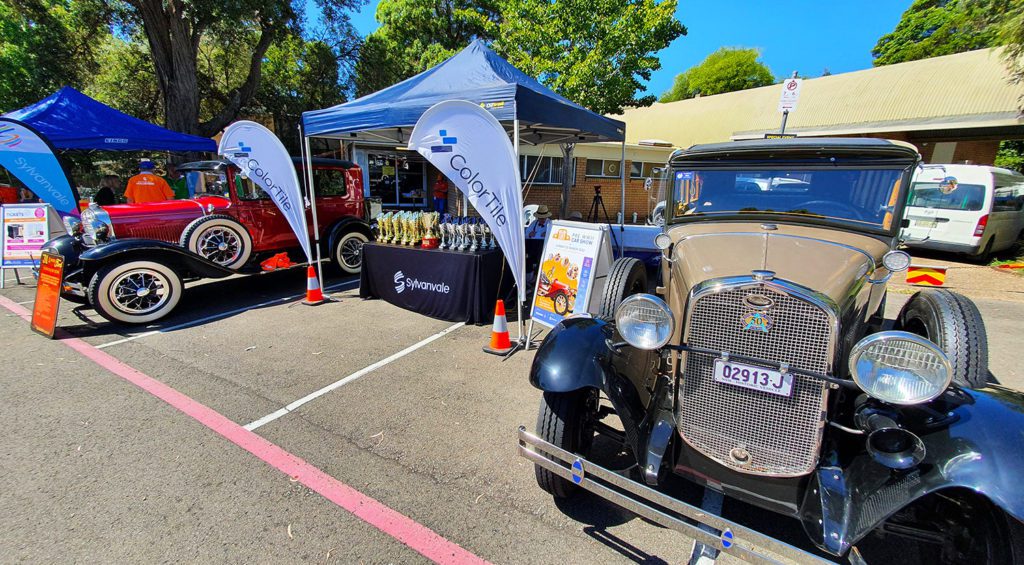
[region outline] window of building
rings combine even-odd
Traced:
[[[630,178],[649,178],[656,179],[660,177],[661,169],[664,168],[664,164],[652,162],[639,162],[635,161],[631,163],[630,170]]]
[[[620,178],[621,174],[620,167],[620,160],[587,159],[586,170],[586,176],[591,177],[599,177]]]
[[[541,157],[529,155],[524,155],[520,157],[520,174],[524,183],[533,175],[532,184],[544,184],[561,185],[562,181],[562,173],[563,157]]]

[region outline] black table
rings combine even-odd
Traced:
[[[498,298],[505,298],[514,284],[514,278],[505,266],[504,256],[499,249],[473,253],[371,243],[362,246],[362,264],[360,276],[360,298],[379,298],[404,309],[447,321],[463,321],[474,324],[490,324],[493,320],[495,303]]]

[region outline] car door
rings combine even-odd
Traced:
[[[235,213],[249,231],[253,241],[253,248],[255,252],[281,250],[300,246],[285,216],[265,191],[249,179],[243,178],[237,171],[232,171],[232,184],[236,192],[239,210]]]

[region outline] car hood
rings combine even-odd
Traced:
[[[888,243],[872,237],[829,229],[800,226],[773,225],[775,229],[764,229],[762,223],[694,223],[670,228],[669,233],[673,240],[672,295],[683,305],[690,289],[707,280],[738,276],[750,276],[754,270],[773,271],[775,280],[782,280],[802,286],[824,295],[840,306],[847,305],[871,273],[875,279],[884,277],[886,273],[880,262],[882,255],[890,249]]]
[[[230,200],[219,197],[199,197],[192,199],[170,200],[132,204],[122,204],[103,206],[103,210],[109,214],[112,220],[116,222],[120,218],[130,218],[149,217],[158,218],[177,217],[183,215],[190,215],[201,216],[212,204],[214,212],[228,208],[231,204]]]

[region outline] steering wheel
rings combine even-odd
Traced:
[[[848,204],[836,201],[828,200],[814,200],[801,203],[795,208],[800,209],[807,209],[810,211],[812,207],[823,208],[837,208],[847,212],[846,217],[855,219],[861,221],[865,220],[862,211]]]

